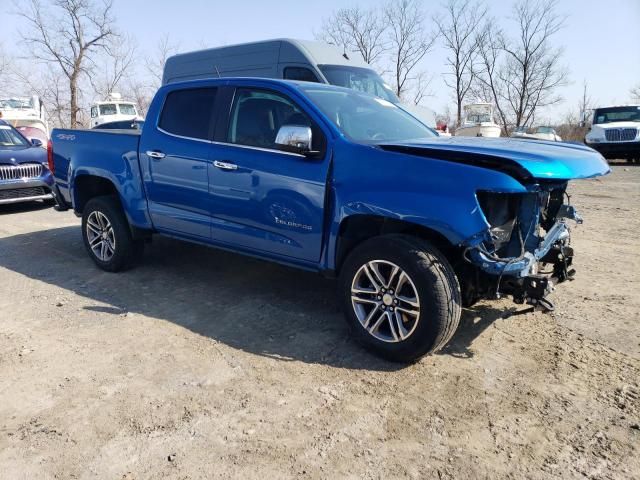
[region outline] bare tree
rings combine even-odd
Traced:
[[[427,97],[433,96],[433,93],[431,89],[431,85],[433,80],[433,75],[430,75],[426,72],[421,72],[417,74],[414,87],[412,89],[412,101],[414,105],[418,105]]]
[[[54,69],[52,65],[45,65],[41,68],[37,70],[37,74],[34,75],[33,67],[29,66],[25,70],[24,65],[16,64],[11,71],[11,85],[19,85],[18,94],[24,95],[24,92],[29,92],[38,96],[41,100],[48,117],[50,125],[56,127],[65,127],[69,125],[69,121],[70,111],[68,93],[68,86],[65,88],[64,82],[57,69]]]
[[[8,55],[3,48],[2,44],[0,44],[0,81],[4,81],[9,75],[10,69],[10,59]]]
[[[579,103],[578,110],[581,125],[587,121],[588,112],[593,108],[593,100],[588,92],[588,84],[585,78],[583,82],[583,91],[582,96]]]
[[[490,26],[486,28],[480,38],[480,53],[482,68],[479,78],[482,89],[491,92],[506,133],[513,127],[522,126],[531,124],[539,108],[558,103],[562,99],[557,93],[557,88],[567,84],[567,71],[560,64],[562,57],[562,49],[553,47],[553,37],[563,28],[564,18],[557,13],[555,8],[556,0],[519,0],[514,6],[515,35],[511,38]]]
[[[425,33],[425,16],[417,0],[393,0],[384,8],[384,17],[388,26],[388,35],[389,51],[391,56],[396,94],[401,98],[409,88],[411,82],[417,78],[413,73],[418,64],[434,45],[435,36]]]
[[[496,107],[496,111],[503,128],[503,134],[507,135],[509,122],[501,101],[504,98],[503,91],[504,86],[498,73],[500,68],[501,52],[498,39],[502,37],[502,32],[496,28],[493,20],[489,19],[481,31],[477,38],[478,48],[478,64],[475,76],[475,81],[472,85],[472,90],[475,96],[485,101],[492,101]]]
[[[512,114],[515,126],[527,125],[538,108],[555,104],[562,100],[555,92],[558,87],[566,85],[566,71],[559,66],[563,50],[552,47],[552,38],[563,26],[564,18],[557,14],[555,8],[556,0],[519,0],[514,9],[515,17],[518,27],[518,35],[516,40],[501,36],[501,48],[506,54],[505,68],[501,71],[501,79],[505,86],[505,99]]]
[[[446,61],[450,71],[447,75],[452,77],[452,81],[445,78],[445,84],[454,91],[457,108],[456,126],[460,126],[463,103],[473,84],[475,75],[475,64],[478,53],[479,44],[477,40],[478,29],[485,19],[487,12],[487,8],[481,1],[469,0],[448,0],[444,7],[446,12],[444,16],[435,16],[434,21],[437,25],[440,37],[448,53]]]
[[[88,77],[97,95],[101,98],[106,98],[117,89],[123,86],[123,81],[133,73],[137,58],[137,50],[135,41],[130,35],[120,36],[119,43],[109,48],[102,64],[94,69],[94,74]]]
[[[358,51],[368,64],[373,64],[380,59],[386,48],[384,36],[386,29],[383,19],[378,10],[372,9],[363,9],[358,6],[348,8],[342,8],[333,13],[331,17],[324,20],[320,33],[315,37],[328,43],[340,46],[346,51]]]
[[[23,18],[27,26],[22,34],[22,39],[29,48],[33,58],[54,68],[62,73],[68,85],[69,107],[69,126],[75,129],[78,125],[78,115],[80,111],[79,94],[79,85],[82,78],[91,75],[91,70],[95,65],[96,55],[101,51],[108,51],[111,42],[117,35],[112,14],[112,0],[50,0],[50,8],[45,7],[41,0],[25,0],[26,6],[22,3],[18,4],[15,14]]]
[[[168,33],[162,36],[158,41],[156,45],[155,51],[146,61],[145,66],[148,74],[152,81],[152,85],[149,86],[153,90],[159,88],[162,83],[163,70],[167,59],[178,51],[179,47],[179,44],[172,42]]]
[[[633,100],[636,101],[640,101],[640,84],[638,84],[630,90],[630,94]]]

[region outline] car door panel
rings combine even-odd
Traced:
[[[302,157],[283,153],[244,148],[233,145],[217,145],[214,151],[217,158],[223,158],[225,162],[237,165],[237,170],[221,170],[211,163],[209,167],[212,222],[212,240],[239,245],[245,248],[278,254],[308,261],[318,261],[320,253],[326,176],[325,161],[310,161]]]
[[[160,159],[152,158],[144,152],[141,156],[147,165],[145,183],[149,205],[149,211],[154,225],[159,231],[168,230],[174,233],[181,233],[202,238],[210,238],[210,221],[208,189],[208,171],[207,167],[211,153],[211,144],[184,139],[176,139],[167,134],[162,140],[164,158]]]
[[[284,117],[296,122],[310,118],[283,93],[247,88],[238,88],[233,96],[224,121],[219,120],[209,171],[209,185],[213,241],[234,244],[246,249],[270,253],[310,262],[318,262],[321,252],[323,227],[322,223],[329,159],[326,153],[320,158],[308,158],[302,155],[277,150],[273,142]],[[288,111],[288,104],[295,109]],[[272,108],[280,109],[277,113]]]
[[[210,218],[208,165],[211,160],[212,148],[211,139],[214,127],[214,106],[216,99],[217,88],[186,88],[172,91],[167,95],[157,126],[146,125],[140,143],[140,158],[144,184],[147,195],[149,212],[155,228],[159,231],[209,241],[211,233]]]

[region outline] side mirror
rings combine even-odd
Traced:
[[[283,125],[279,130],[276,137],[275,144],[283,150],[295,153],[304,154],[310,153],[312,148],[312,131],[310,127],[297,125]]]
[[[31,144],[35,147],[43,147],[43,142],[39,139],[35,138],[31,138],[30,140]]]

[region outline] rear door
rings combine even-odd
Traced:
[[[217,243],[228,244],[248,250],[309,262],[318,262],[321,253],[324,203],[329,161],[326,134],[305,110],[301,108],[285,93],[259,88],[237,88],[230,109],[226,109],[228,118],[219,119],[215,137],[213,155],[209,176],[212,223],[212,240]],[[314,158],[279,150],[274,142],[280,126],[288,124],[311,126],[314,138],[314,149],[323,152]]]
[[[169,91],[165,99],[157,125],[146,125],[142,135],[139,150],[144,183],[147,194],[149,211],[155,228],[166,233],[190,237],[201,240],[210,240],[210,210],[208,190],[208,164],[211,158],[212,139],[214,124],[214,108],[217,95],[217,87],[199,87]]]

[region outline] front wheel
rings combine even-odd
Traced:
[[[461,297],[459,284],[452,268],[444,256],[427,241],[407,235],[388,235],[371,239],[356,248],[347,258],[340,273],[340,285],[343,306],[347,320],[356,339],[372,352],[392,361],[412,362],[443,347],[450,339],[458,326],[461,313]]]
[[[89,200],[84,209],[82,219],[82,231],[84,243],[88,253],[97,266],[106,271],[115,272],[123,270],[132,266],[142,253],[143,247],[143,242],[132,238],[128,223],[118,199],[113,196],[100,196]]]

